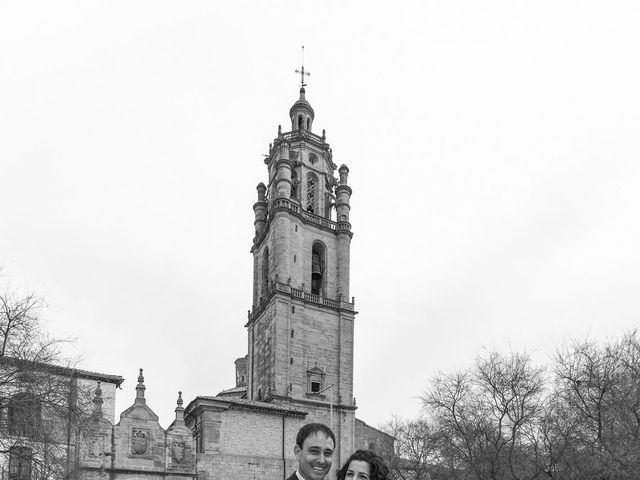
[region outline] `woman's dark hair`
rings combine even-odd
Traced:
[[[389,480],[389,469],[384,460],[373,452],[368,450],[359,450],[352,454],[337,473],[337,480],[345,480],[347,472],[352,461],[364,461],[368,463],[370,467],[370,480]]]

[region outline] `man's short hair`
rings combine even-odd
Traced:
[[[304,442],[308,437],[317,433],[322,433],[328,438],[332,439],[335,449],[336,443],[335,436],[333,432],[327,425],[320,423],[311,423],[303,426],[299,431],[296,438],[296,443],[302,450]]]

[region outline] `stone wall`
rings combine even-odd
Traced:
[[[393,452],[393,447],[394,437],[373,427],[358,419],[355,419],[355,450],[360,449],[364,449],[371,450],[385,458],[389,457]]]

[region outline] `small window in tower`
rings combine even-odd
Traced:
[[[258,390],[258,400],[262,400],[262,392],[260,387]]]
[[[295,306],[292,306],[291,313],[295,313]]]
[[[296,224],[295,226],[295,232],[299,231],[298,230],[298,226]]]
[[[299,115],[298,118],[298,128],[300,131],[303,127],[303,119],[301,115]]]
[[[294,253],[294,263],[296,263],[297,257]]]
[[[292,339],[293,337],[294,339],[294,330],[292,329],[290,334]]]
[[[289,386],[289,391],[292,391],[292,383],[290,383]]]
[[[293,357],[291,357],[290,360],[290,364],[293,364],[294,362]]]
[[[308,131],[310,128],[310,120],[311,119],[307,118],[307,123],[306,127]]]
[[[307,395],[315,396],[320,395],[323,391],[323,387],[325,380],[325,374],[323,370],[317,366],[317,362],[314,367],[307,371]]]

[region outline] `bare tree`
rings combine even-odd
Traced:
[[[447,477],[441,474],[443,469],[440,455],[441,447],[439,437],[433,426],[428,420],[423,418],[411,421],[403,420],[395,416],[391,421],[384,426],[383,430],[393,436],[394,440],[392,445],[393,453],[388,460],[392,474],[396,479],[405,480],[425,480]]]
[[[557,351],[548,369],[533,366],[528,356],[515,353],[506,355],[490,352],[477,358],[473,366],[461,372],[436,375],[423,398],[424,415],[420,420],[404,422],[395,418],[387,427],[396,438],[397,476],[403,479],[435,478],[446,471],[448,478],[466,480],[523,480],[546,479],[571,480],[630,480],[640,478],[640,353],[640,336],[634,331],[612,342],[572,342]]]
[[[62,478],[71,472],[71,441],[87,410],[88,397],[77,385],[72,366],[63,362],[60,352],[61,345],[67,341],[51,337],[42,326],[40,316],[44,308],[43,300],[32,294],[19,295],[14,292],[4,292],[0,297],[0,450],[6,455],[3,468],[8,469],[8,478],[16,480]]]
[[[505,479],[524,480],[537,478],[544,468],[539,451],[532,442],[539,437],[539,421],[544,415],[546,403],[545,394],[545,381],[543,369],[533,366],[528,356],[514,353],[505,356],[492,352],[477,359],[474,367],[464,372],[438,375],[423,398],[426,413],[433,421],[441,440],[441,456],[453,477],[493,480]]]
[[[558,350],[555,361],[557,389],[560,398],[565,407],[565,411],[574,426],[564,458],[564,472],[576,471],[572,478],[596,479],[636,479],[640,470],[640,339],[635,331],[623,336],[620,340],[600,344],[588,341],[577,342]]]

